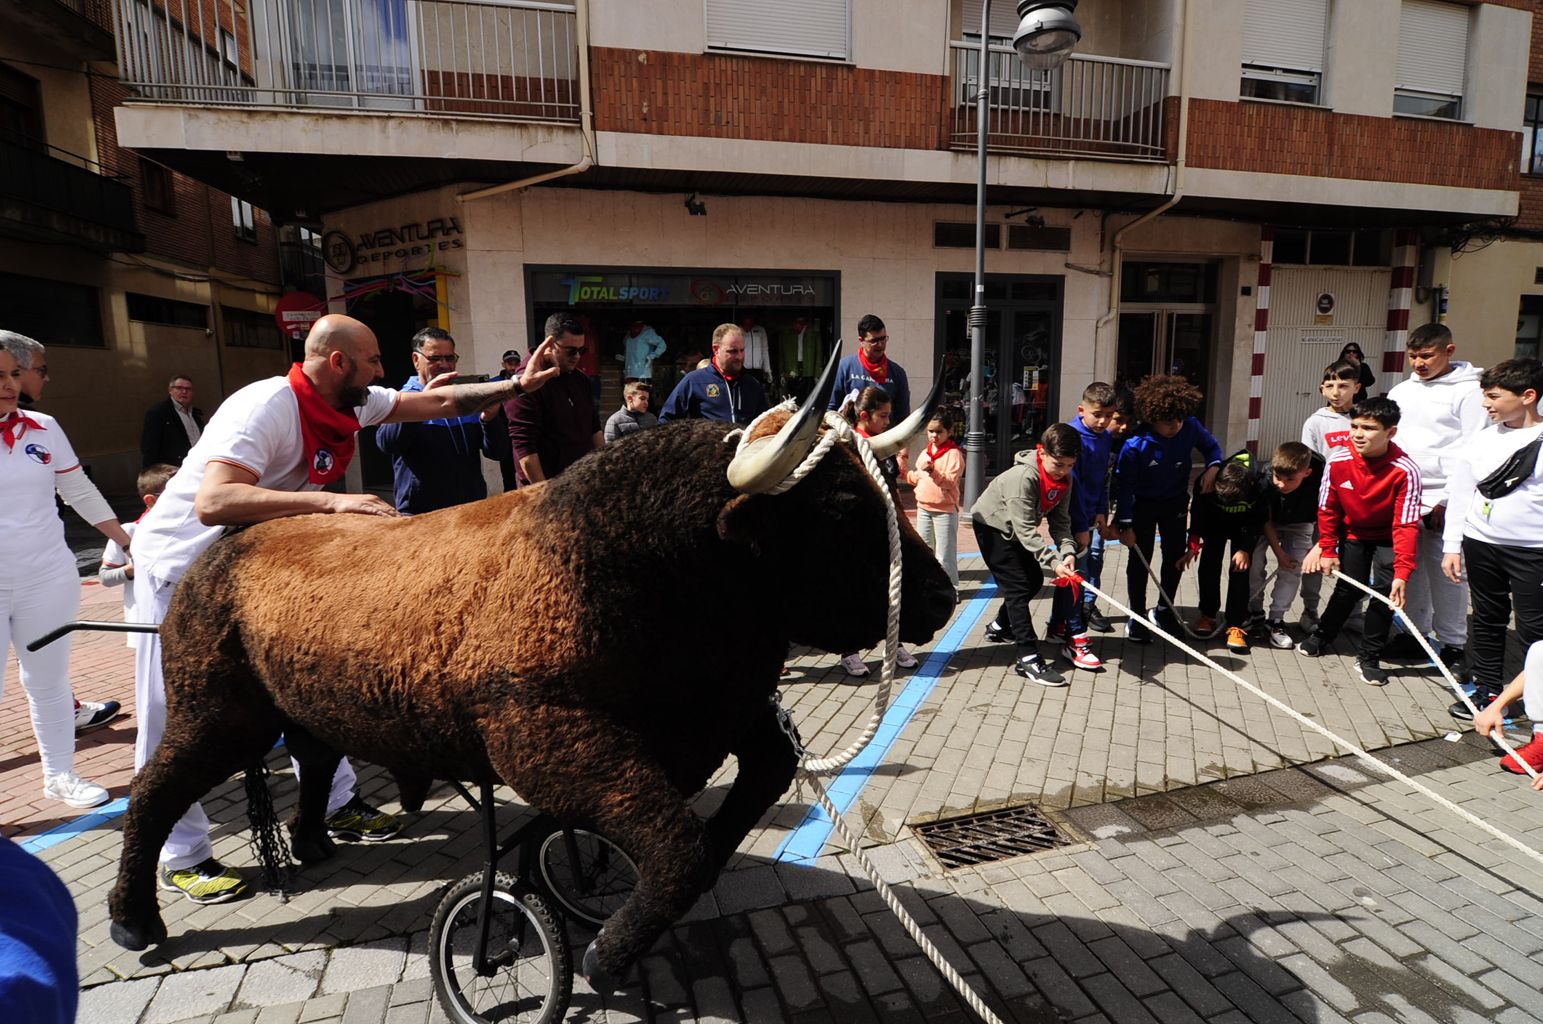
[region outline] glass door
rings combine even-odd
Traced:
[[[1134,388],[1147,374],[1180,374],[1207,395],[1196,415],[1205,423],[1209,413],[1213,318],[1212,312],[1165,309],[1123,310],[1120,314],[1116,364],[1116,386]]]
[[[311,96],[308,101],[313,104],[411,110],[416,92],[416,38],[412,28],[408,0],[289,0],[284,12],[287,17],[287,36],[295,87],[333,96]]]

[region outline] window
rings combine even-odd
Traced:
[[[37,80],[16,70],[8,65],[0,63],[0,141],[9,142],[35,149],[45,148],[40,88]]]
[[[850,0],[780,0],[772,5],[760,0],[706,0],[706,38],[708,48],[843,59],[850,56]]]
[[[1540,340],[1543,340],[1543,296],[1527,295],[1521,297],[1516,336],[1515,358],[1540,358]]]
[[[1241,96],[1304,103],[1319,103],[1324,62],[1328,0],[1247,0],[1245,16]]]
[[[231,347],[259,348],[281,350],[285,347],[285,337],[278,327],[273,315],[221,305],[220,309],[225,331],[225,343]]]
[[[254,211],[251,203],[231,196],[231,208],[234,231],[237,238],[252,242],[256,242]]]
[[[1529,94],[1525,100],[1524,129],[1522,135],[1522,162],[1521,169],[1523,174],[1543,174],[1543,95]]]
[[[976,232],[974,223],[956,222],[934,222],[934,246],[938,248],[961,248],[974,249],[976,240]],[[984,247],[988,249],[1000,249],[1000,224],[985,224],[984,229]]]
[[[1391,264],[1392,242],[1390,232],[1380,229],[1342,230],[1326,230],[1276,229],[1272,262],[1277,265],[1304,265],[1386,267]]]
[[[139,163],[144,207],[168,214],[175,214],[175,199],[171,173],[168,169],[161,165],[141,157]]]
[[[1136,303],[1185,303],[1206,304],[1215,303],[1217,296],[1217,265],[1213,263],[1164,263],[1126,262],[1123,266],[1120,301]]]
[[[196,304],[131,292],[126,294],[128,318],[133,321],[204,330],[208,329],[208,307]]]
[[[1432,0],[1402,0],[1399,30],[1399,49],[1395,79],[1394,112],[1452,119],[1461,118],[1468,44],[1469,8],[1460,5]]]
[[[12,274],[0,274],[0,310],[4,310],[5,328],[34,338],[46,345],[64,345],[105,348],[106,344],[101,325],[99,294],[94,287]]]
[[[1014,224],[1008,226],[1008,238],[1007,247],[1011,250],[1033,250],[1069,252],[1071,247],[1071,229],[1064,227],[1051,227]]]

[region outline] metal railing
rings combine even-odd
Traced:
[[[141,101],[224,106],[382,110],[406,113],[460,114],[562,122],[578,121],[578,62],[575,6],[571,3],[479,0],[114,0],[121,79]]]
[[[0,196],[15,198],[38,208],[69,215],[80,220],[122,232],[136,232],[132,188],[120,177],[85,157],[10,135],[0,135]]]
[[[1035,71],[1024,66],[1010,46],[992,46],[987,71],[988,101],[988,146],[991,150],[1038,155],[1073,155],[1161,161],[1165,159],[1165,106],[1170,68],[1166,64],[1075,54],[1054,71]],[[950,42],[954,65],[949,142],[954,149],[972,149],[976,146],[980,56],[978,43]]]

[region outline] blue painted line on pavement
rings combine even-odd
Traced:
[[[27,852],[36,854],[115,819],[123,814],[128,804],[128,797],[121,797],[92,812],[81,816],[47,831],[20,841],[18,845]]]
[[[988,579],[976,595],[964,605],[952,626],[886,710],[874,738],[866,748],[836,775],[827,788],[832,804],[843,814],[850,807],[873,773],[884,761],[892,745],[932,691],[946,666],[997,594],[996,584]],[[773,856],[774,860],[797,864],[810,864],[819,856],[834,828],[833,822],[819,805],[813,805],[801,822],[785,839]]]

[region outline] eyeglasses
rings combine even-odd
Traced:
[[[882,335],[875,335],[865,339],[859,339],[865,341],[870,344],[881,343],[885,343],[889,340],[887,334]]]
[[[169,390],[178,391],[192,391],[192,385],[172,385]]]
[[[560,346],[559,348],[562,353],[571,357],[581,356],[587,352],[587,346]]]
[[[47,364],[38,364],[29,368],[43,376],[47,376],[49,372],[49,368]]]
[[[440,355],[428,355],[420,352],[419,354],[427,363],[436,364],[457,365],[459,358],[458,354]]]

